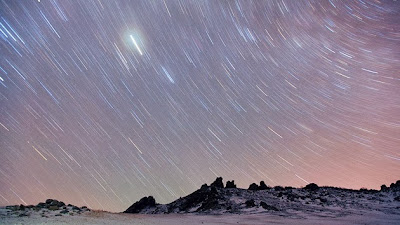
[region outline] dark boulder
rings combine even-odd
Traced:
[[[236,185],[234,184],[234,180],[230,181],[227,181],[225,189],[226,188],[236,188]]]
[[[62,204],[66,205],[62,202],[57,201],[59,200],[55,200],[53,199],[49,204],[48,201],[49,200],[51,200],[49,199],[47,200],[46,201],[46,205],[47,203],[49,207],[50,206],[57,206],[59,207],[64,206]]]
[[[257,184],[253,183],[249,186],[248,190],[258,190],[259,188],[259,186]]]
[[[208,185],[207,184],[203,184],[200,189],[202,189],[203,190],[208,188]]]
[[[245,202],[246,207],[251,208],[251,207],[255,207],[256,205],[254,200],[252,199],[248,200]]]
[[[52,199],[48,199],[44,202],[47,204],[49,204],[55,200]]]
[[[285,189],[281,186],[275,186],[274,189],[276,191],[282,191]]]
[[[132,205],[126,210],[125,209],[124,213],[139,213],[143,210],[147,208],[150,208],[156,206],[156,203],[154,197],[150,196],[146,197],[144,197],[138,201],[136,202]]]
[[[218,188],[224,188],[223,179],[222,177],[217,177],[216,179],[210,186]]]
[[[257,189],[261,190],[265,190],[270,189],[265,183],[266,182],[262,181],[261,180],[259,188]]]
[[[260,205],[261,207],[267,210],[275,211],[279,211],[279,209],[273,206],[269,205],[266,203],[262,201],[261,200]]]
[[[319,188],[319,186],[318,185],[314,183],[309,183],[311,184],[307,184],[304,188],[305,190],[314,191],[318,190]]]
[[[36,207],[39,208],[46,208],[46,203],[41,202],[37,204]]]
[[[57,204],[58,207],[62,207],[65,206],[65,203],[61,201],[58,201]]]

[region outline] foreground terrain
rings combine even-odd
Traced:
[[[364,189],[354,190],[331,187],[320,187],[315,184],[310,184],[303,188],[281,187],[268,187],[263,181],[258,185],[252,183],[248,189],[237,188],[233,181],[228,181],[226,187],[222,182],[222,178],[218,178],[210,185],[204,184],[201,188],[189,195],[178,199],[168,204],[157,204],[153,196],[145,197],[135,203],[122,213],[113,213],[95,210],[91,210],[86,207],[78,207],[55,200],[49,199],[36,205],[25,206],[21,205],[9,206],[0,208],[0,224],[150,224],[172,225],[187,224],[295,224],[399,224],[400,218],[400,181],[391,184],[389,188],[382,184],[381,191]]]
[[[192,225],[209,224],[221,225],[226,224],[246,224],[250,225],[273,224],[295,224],[299,225],[312,224],[327,224],[331,225],[348,224],[397,224],[400,219],[400,215],[387,214],[379,212],[365,211],[354,212],[345,216],[334,217],[326,215],[324,212],[311,214],[302,214],[300,213],[295,216],[260,214],[252,214],[246,215],[242,214],[208,215],[182,214],[153,215],[135,214],[111,213],[102,211],[91,211],[76,215],[70,215],[42,217],[38,214],[31,215],[30,217],[1,217],[0,224],[87,224],[120,224],[143,225],[184,225],[188,224]]]

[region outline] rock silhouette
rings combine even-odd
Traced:
[[[226,188],[236,188],[236,185],[234,184],[234,180],[230,181],[227,181],[225,189]]]
[[[259,187],[256,183],[252,183],[252,185],[251,183],[248,189],[249,190],[258,190],[259,188]]]
[[[222,177],[218,177],[210,186],[216,187],[219,188],[224,188],[223,179]]]
[[[276,212],[287,212],[291,210],[309,212],[320,212],[321,207],[326,207],[329,211],[329,207],[338,208],[342,210],[334,210],[329,213],[336,214],[346,213],[350,209],[361,210],[365,208],[365,203],[360,204],[360,199],[363,202],[371,200],[372,204],[371,209],[377,211],[385,212],[388,208],[374,203],[377,202],[385,202],[385,204],[391,204],[390,209],[395,210],[400,207],[400,181],[391,184],[390,187],[382,186],[381,191],[363,189],[359,190],[355,190],[333,187],[320,187],[314,183],[307,184],[304,188],[299,188],[275,186],[274,188],[268,187],[263,180],[259,185],[252,183],[248,189],[237,188],[233,180],[226,183],[226,187],[224,188],[222,177],[218,177],[210,186],[203,184],[201,188],[186,196],[178,199],[168,204],[156,204],[154,198],[150,197],[144,198],[134,204],[124,212],[129,213],[155,214],[182,213],[215,214],[234,213],[238,214],[252,212],[257,213],[264,212],[272,214]]]
[[[304,188],[305,190],[314,191],[318,190],[319,188],[319,186],[318,185],[314,183],[309,183],[311,184],[307,184]]]
[[[260,185],[258,189],[261,190],[265,190],[270,189],[265,183],[264,181],[260,181]]]
[[[144,197],[137,202],[136,202],[132,205],[126,210],[125,209],[124,213],[138,213],[147,208],[150,208],[156,206],[156,202],[154,198],[151,196],[147,196],[149,197]]]

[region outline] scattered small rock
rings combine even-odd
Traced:
[[[63,210],[61,210],[60,213],[63,214],[69,213],[69,210],[65,209]]]
[[[50,210],[54,211],[55,210],[59,210],[59,207],[55,205],[51,205],[47,208]]]
[[[46,203],[41,202],[37,204],[36,207],[41,208],[46,208]]]
[[[279,211],[279,209],[273,206],[269,205],[266,203],[262,201],[261,200],[260,205],[261,207],[267,210],[278,211]]]
[[[24,213],[22,213],[17,216],[22,217],[28,216],[28,214]]]

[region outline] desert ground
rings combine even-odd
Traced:
[[[302,212],[288,217],[283,215],[272,215],[263,213],[246,215],[245,214],[237,215],[192,215],[179,214],[157,215],[129,214],[121,213],[113,213],[96,210],[75,215],[69,215],[57,216],[49,214],[48,217],[42,217],[39,213],[21,217],[17,215],[13,216],[4,216],[0,217],[0,224],[88,224],[120,224],[143,225],[182,225],[189,224],[193,225],[208,224],[218,225],[229,224],[245,224],[250,225],[273,224],[295,224],[299,225],[306,224],[331,224],[329,225],[341,224],[399,224],[400,219],[400,215],[386,214],[381,212],[365,211],[354,212],[349,215],[339,216],[333,217],[322,213],[305,214]],[[4,211],[5,207],[0,210]]]

